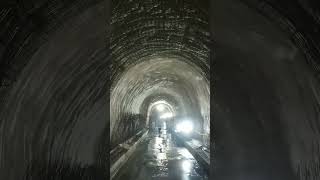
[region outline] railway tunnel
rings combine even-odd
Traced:
[[[210,168],[209,179],[235,180],[246,179],[318,179],[319,174],[319,4],[315,1],[231,0],[199,1],[189,0],[167,1],[144,0],[96,1],[35,1],[1,3],[1,39],[0,43],[1,69],[0,175],[1,179],[109,179],[111,162],[116,162],[123,152],[131,149],[137,141],[145,137],[135,149],[131,156],[118,172],[119,179],[134,176],[136,172],[152,178],[205,179],[204,173],[197,170],[203,168],[196,155],[185,145],[186,139],[193,140],[210,153]],[[163,164],[150,166],[156,169],[162,168],[160,172],[137,167],[148,167],[153,157]],[[171,156],[180,160],[178,166],[162,163]],[[177,132],[182,129],[192,133]]]

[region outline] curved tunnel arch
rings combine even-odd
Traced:
[[[171,21],[183,25],[178,27],[179,31],[173,32],[169,30],[162,32],[156,30],[165,26],[161,18],[161,11],[155,15],[159,21],[149,21],[139,18],[131,23],[142,22],[134,25],[137,33],[143,29],[143,22],[149,22],[150,27],[136,40],[141,43],[134,44],[124,37],[134,35],[127,32],[121,32],[113,39],[126,45],[112,52],[117,61],[110,66],[110,51],[105,49],[105,29],[111,29],[106,24],[104,12],[95,1],[87,4],[82,1],[70,1],[70,5],[63,5],[67,2],[54,1],[48,6],[25,7],[15,12],[10,10],[8,17],[16,20],[1,37],[1,72],[2,76],[1,91],[1,168],[8,170],[0,175],[2,179],[20,179],[31,164],[33,168],[48,168],[48,163],[57,160],[57,169],[70,165],[74,174],[81,176],[81,168],[78,164],[102,167],[106,162],[108,144],[105,140],[109,133],[108,114],[105,110],[109,108],[107,90],[110,86],[109,77],[116,83],[125,70],[132,65],[130,59],[140,61],[143,57],[150,58],[183,56],[193,62],[200,59],[196,64],[202,69],[201,73],[205,78],[211,73],[213,95],[212,110],[214,111],[212,123],[216,152],[212,157],[217,165],[213,175],[227,179],[226,174],[232,170],[234,179],[253,179],[259,175],[270,179],[305,179],[319,176],[318,150],[319,144],[318,106],[319,102],[319,40],[319,10],[316,1],[302,1],[245,0],[241,1],[223,1],[234,7],[226,10],[217,3],[212,6],[213,19],[218,17],[227,22],[239,21],[237,25],[230,27],[240,32],[252,32],[244,36],[229,41],[235,34],[231,33],[227,36],[220,27],[230,28],[229,24],[209,23],[215,44],[210,48],[215,56],[210,58],[214,65],[209,74],[209,60],[206,63],[207,51],[202,52],[194,50],[204,48],[192,36],[197,28],[206,26],[206,20],[192,18],[189,34],[183,32],[185,20],[177,16]],[[261,49],[272,46],[270,41],[283,43],[287,45],[280,48],[269,49],[264,53],[249,51],[247,44],[255,45]],[[280,31],[279,38],[270,37],[267,32],[271,28],[255,28],[264,24],[274,27],[272,31]],[[256,20],[254,26],[241,20],[257,16],[261,19]],[[119,18],[119,29],[125,28],[124,16]],[[150,44],[145,44],[143,49],[140,45],[152,37],[156,39]],[[199,37],[207,43],[207,34],[202,31]],[[281,172],[272,176],[272,164]],[[172,42],[179,41],[179,43],[166,44],[162,42],[167,38]],[[232,13],[237,5],[243,13]],[[256,174],[249,173],[252,166],[256,167]],[[90,51],[86,47],[91,43],[95,44]],[[110,68],[118,69],[113,73],[106,72]],[[133,13],[136,17],[140,8],[135,8]],[[280,161],[275,159],[282,154],[285,158]],[[233,15],[233,19],[227,16],[222,10]],[[7,35],[16,30],[15,38],[9,39],[14,35]],[[198,8],[205,17],[209,13]],[[193,12],[181,12],[194,17]],[[247,149],[246,145],[250,145],[255,153]],[[173,44],[174,50],[164,48]],[[32,162],[40,160],[41,167]],[[80,47],[77,51],[66,47]],[[238,58],[249,57],[239,63]],[[240,49],[235,57],[229,52],[236,52]],[[192,44],[184,48],[183,43]],[[68,38],[72,39],[75,43],[68,42]],[[250,17],[244,15],[250,11]],[[158,47],[159,53],[153,53]],[[241,117],[242,123],[236,123]],[[128,48],[135,49],[129,53]],[[243,5],[244,1],[251,6]],[[219,41],[219,37],[227,37]],[[195,3],[194,7],[202,6]],[[272,134],[275,128],[277,134]],[[292,60],[296,57],[300,60]]]
[[[174,116],[176,115],[179,108],[179,104],[178,103],[174,98],[175,97],[169,94],[164,94],[158,93],[160,94],[154,94],[150,96],[147,97],[142,104],[140,108],[140,113],[145,117],[147,117],[147,126],[150,116],[150,114],[155,105],[160,102],[164,102],[168,105],[170,110],[174,115]]]
[[[201,133],[203,133],[203,126],[209,126],[210,119],[204,119],[205,116],[209,118],[209,84],[207,78],[202,76],[203,71],[195,65],[191,66],[183,61],[177,59],[158,58],[150,60],[146,60],[132,66],[121,76],[119,81],[114,86],[111,93],[110,107],[111,115],[111,127],[110,125],[111,143],[125,140],[128,136],[122,131],[118,130],[130,121],[139,121],[139,128],[147,126],[146,121],[148,116],[145,112],[153,101],[162,97],[170,102],[174,103],[177,109],[176,116],[190,116],[194,121],[198,121],[199,127],[195,128]],[[124,121],[129,114],[140,114],[140,119],[134,119],[130,118]],[[120,138],[119,141],[112,137]],[[138,129],[131,131],[136,133]],[[119,137],[120,133],[124,138]]]
[[[147,126],[151,127],[151,123],[150,118],[152,113],[154,113],[155,109],[158,111],[160,110],[156,108],[159,108],[159,104],[161,106],[164,106],[162,111],[166,111],[164,112],[169,113],[173,116],[171,117],[167,117],[171,119],[173,119],[171,118],[176,116],[176,109],[172,106],[173,105],[164,100],[159,100],[150,104],[149,105],[147,109],[146,124]],[[160,117],[161,119],[161,116]]]
[[[130,86],[130,90],[123,90],[122,92],[126,99],[120,99],[118,95],[111,94],[111,108],[111,129],[113,129],[113,122],[117,122],[122,117],[116,117],[122,112],[116,112],[119,110],[126,111],[132,114],[138,114],[141,106],[145,98],[155,93],[173,94],[175,101],[186,101],[178,103],[180,105],[189,106],[188,109],[203,109],[196,114],[200,115],[206,113],[208,118],[209,108],[197,107],[200,103],[206,102],[204,106],[209,106],[209,53],[207,45],[209,42],[208,26],[205,12],[199,7],[199,3],[192,1],[180,4],[182,6],[173,6],[167,1],[114,1],[113,15],[111,22],[113,29],[111,39],[111,45],[113,60],[112,66],[115,70],[111,79],[114,84],[122,81],[123,85],[113,86],[112,92],[120,92],[121,90],[117,87],[122,87]],[[188,70],[203,79],[206,79],[206,85],[200,81],[199,87],[204,86],[203,90],[197,90],[195,83],[191,84],[189,83],[198,81],[187,77]],[[200,92],[208,95],[198,100],[195,93]],[[133,78],[135,71],[144,77],[137,77]],[[131,71],[130,73],[121,71],[121,69]],[[126,105],[121,107],[117,104],[122,103]],[[125,109],[131,106],[136,109]],[[112,140],[112,131],[111,134],[111,142],[120,140]],[[181,112],[186,110],[181,106]],[[123,121],[120,125],[121,126],[127,122]],[[125,82],[125,78],[132,79]],[[136,81],[140,78],[140,82],[130,82]],[[155,71],[161,71],[159,74]],[[129,94],[125,95],[127,91]]]

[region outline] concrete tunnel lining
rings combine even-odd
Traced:
[[[206,129],[207,136],[209,136],[209,119],[203,117],[208,117],[209,111],[209,84],[205,77],[201,76],[200,69],[195,66],[191,66],[185,62],[173,59],[159,58],[142,62],[128,69],[114,86],[112,89],[110,103],[111,118],[110,127],[111,139],[113,133],[115,134],[121,132],[120,135],[124,135],[124,132],[118,129],[129,123],[126,121],[121,121],[128,113],[133,114],[140,114],[142,119],[142,127],[148,127],[146,111],[155,99],[160,95],[169,100],[168,102],[174,101],[176,110],[176,116],[188,116],[196,122],[195,124],[202,124],[197,129],[200,133],[204,133],[204,129]],[[139,121],[134,119],[128,119],[128,121]],[[134,132],[138,132],[137,128]]]
[[[302,13],[301,9],[296,9],[297,14],[291,14],[294,10],[295,3],[286,6],[285,10],[280,8],[285,2],[280,3],[255,1],[218,0],[212,8],[215,19],[210,22],[213,35],[215,56],[211,60],[216,63],[211,72],[214,80],[212,107],[215,127],[215,138],[214,167],[212,171],[216,179],[307,179],[319,176],[317,169],[318,165],[319,144],[317,118],[319,113],[317,95],[314,90],[319,88],[319,80],[316,75],[319,64],[317,59],[311,59],[317,54],[317,50],[311,48],[311,44],[306,45],[311,49],[305,49],[306,37],[310,35],[302,35],[304,28],[296,28],[302,26],[301,17],[306,18]],[[302,16],[296,19],[287,15]],[[283,12],[287,17],[279,15]]]
[[[152,103],[148,106],[146,122],[146,125],[150,127],[150,119],[151,113],[153,113],[157,107],[157,106],[161,105],[165,106],[164,108],[166,111],[167,112],[171,113],[174,118],[176,115],[176,111],[175,107],[166,101],[164,100],[159,100],[157,101],[156,101]]]
[[[97,154],[101,149],[103,142],[101,136],[108,125],[106,118],[108,114],[105,110],[107,96],[109,74],[105,72],[110,58],[105,45],[105,9],[104,2],[92,1],[70,2],[69,6],[63,2],[55,1],[49,6],[39,6],[39,16],[44,19],[43,24],[35,24],[33,28],[29,29],[30,36],[24,37],[23,30],[27,29],[26,23],[34,20],[27,16],[25,21],[17,21],[19,29],[15,38],[17,44],[21,43],[20,49],[9,63],[14,66],[7,69],[15,75],[16,80],[10,79],[12,84],[8,87],[5,100],[1,110],[1,136],[0,164],[1,168],[0,179],[6,179],[11,180],[29,178],[47,179],[49,174],[60,169],[65,172],[64,176],[80,176],[79,172],[90,173],[90,167],[96,167],[96,178],[106,173],[101,171],[103,164],[99,164],[100,158]],[[63,176],[62,174],[53,174],[57,178]],[[16,72],[22,67],[21,73]],[[73,172],[69,171],[72,166]]]
[[[55,167],[48,166],[56,163],[56,169],[68,167],[73,167],[73,174],[80,175],[86,165],[102,167],[107,156],[104,152],[108,145],[103,139],[109,135],[108,112],[104,109],[110,109],[106,92],[109,87],[109,77],[116,82],[127,68],[144,57],[148,59],[181,55],[190,62],[194,62],[202,69],[201,73],[205,78],[211,74],[214,81],[210,84],[215,95],[212,109],[215,113],[211,122],[214,127],[215,146],[216,150],[213,157],[217,166],[214,172],[219,178],[249,179],[263,176],[270,179],[307,179],[319,177],[319,127],[318,123],[319,105],[319,50],[319,36],[319,15],[316,1],[300,1],[244,0],[242,1],[223,1],[234,6],[223,13],[220,0],[212,8],[213,17],[228,17],[228,21],[207,23],[206,16],[207,12],[201,10],[199,18],[193,18],[196,13],[189,5],[184,14],[190,14],[186,19],[174,15],[173,11],[160,11],[164,6],[158,6],[149,11],[141,10],[140,5],[130,10],[121,9],[121,3],[115,10],[118,16],[123,12],[127,12],[112,24],[118,32],[113,35],[112,54],[116,62],[109,66],[116,69],[111,75],[104,73],[112,59],[109,51],[105,49],[105,29],[111,30],[104,20],[104,10],[100,9],[101,4],[97,4],[95,8],[82,2],[82,10],[59,5],[60,9],[68,11],[52,11],[58,14],[71,14],[77,12],[77,18],[62,16],[68,20],[53,15],[48,18],[43,18],[43,22],[53,21],[47,29],[36,22],[32,30],[26,26],[25,32],[17,31],[19,38],[13,38],[20,43],[9,43],[10,47],[1,48],[1,53],[6,52],[7,69],[3,73],[9,82],[1,107],[1,158],[1,179],[20,179],[30,166],[38,171],[42,169],[55,172]],[[204,29],[210,24],[214,41],[220,41],[212,47],[206,47],[208,34]],[[178,22],[181,26],[164,26],[161,13],[173,16],[171,23]],[[209,74],[209,62],[207,58],[210,48],[215,56],[210,60],[216,64]],[[173,91],[166,93],[168,89],[163,89],[159,96],[172,98]],[[123,31],[128,21],[136,25],[131,26],[135,31]],[[34,21],[31,17],[26,16],[21,26]],[[272,32],[282,31],[278,36],[267,35],[272,26]],[[256,47],[268,50],[263,53],[252,52]],[[275,177],[272,165],[277,166],[280,173]],[[34,33],[27,42],[23,33]],[[137,17],[139,11],[143,12],[148,18]],[[254,26],[245,20],[256,18]],[[34,17],[48,17],[40,12]],[[91,43],[96,44],[89,49],[83,48]],[[242,2],[251,2],[251,6],[241,5]],[[151,39],[151,43],[136,47]],[[283,154],[287,159],[275,158]],[[80,47],[74,51],[67,47]],[[52,24],[56,24],[57,28],[51,29]],[[280,42],[286,46],[275,46]],[[250,173],[252,166],[256,174]],[[239,64],[239,59],[247,59]],[[94,48],[101,49],[99,54]],[[192,26],[186,26],[188,20]],[[194,29],[201,29],[196,34]],[[66,42],[69,37],[73,42]],[[235,23],[230,27],[229,21]],[[231,28],[232,32],[223,30]],[[137,37],[125,39],[126,36]],[[231,97],[238,102],[230,101]],[[232,170],[233,174],[225,175]],[[235,37],[236,41],[232,41],[231,37]],[[168,39],[170,43],[162,43]],[[277,133],[271,134],[275,128]],[[148,107],[146,102],[142,107]],[[276,140],[282,136],[282,141]],[[40,165],[34,162],[40,160]]]
[[[112,10],[111,27],[111,53],[113,58],[112,65],[113,70],[111,79],[112,83],[111,91],[110,108],[111,113],[110,120],[110,135],[112,147],[124,141],[144,127],[147,116],[146,111],[151,101],[145,101],[149,96],[156,97],[158,93],[168,97],[165,99],[172,98],[176,102],[178,107],[177,116],[191,116],[191,118],[202,123],[196,123],[202,125],[198,127],[199,134],[205,133],[209,136],[210,117],[209,96],[210,77],[209,74],[209,51],[208,46],[210,43],[207,11],[204,5],[206,1],[197,2],[192,0],[183,2],[173,2],[173,4],[166,1],[112,1],[113,6]],[[132,128],[124,129],[127,124],[131,124]],[[205,144],[209,146],[208,139]]]

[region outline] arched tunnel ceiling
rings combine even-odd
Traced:
[[[129,14],[120,17],[118,21],[111,21],[117,31],[113,37],[113,57],[118,60],[111,64],[114,69],[111,80],[116,83],[128,68],[140,62],[140,58],[151,59],[163,57],[185,59],[192,61],[200,60],[198,65],[204,78],[209,76],[209,69],[205,56],[209,53],[209,49],[198,52],[202,47],[189,34],[197,34],[204,40],[209,35],[196,31],[207,26],[203,18],[210,17],[211,34],[213,38],[222,37],[229,38],[222,31],[218,31],[214,20],[227,14],[219,14],[220,4],[238,6],[252,13],[248,18],[259,16],[268,17],[258,20],[257,27],[264,23],[279,29],[286,38],[270,38],[273,42],[281,41],[288,46],[279,54],[271,52],[274,57],[287,57],[285,61],[276,61],[267,53],[263,64],[259,65],[260,60],[254,64],[254,59],[260,59],[262,55],[257,51],[253,53],[248,51],[236,57],[230,57],[238,60],[244,55],[250,55],[253,59],[240,64],[233,60],[227,63],[216,61],[236,50],[242,43],[238,43],[238,47],[225,50],[218,46],[209,47],[212,53],[211,60],[215,68],[211,69],[211,89],[215,92],[212,110],[216,112],[214,118],[214,135],[217,146],[225,148],[216,152],[213,157],[219,168],[215,170],[217,177],[232,178],[223,174],[232,172],[234,179],[250,179],[248,174],[250,167],[254,167],[258,175],[265,175],[266,179],[286,179],[283,167],[291,167],[296,176],[288,179],[307,179],[319,177],[318,148],[319,143],[318,132],[319,77],[319,0],[258,0],[220,1],[216,0],[208,11],[194,12],[188,3],[189,11],[167,18],[183,26],[175,27],[165,27],[163,12],[156,7],[145,11],[139,8],[123,9],[123,0],[116,6],[117,12],[132,11],[137,20],[128,22],[133,24],[135,31],[131,34],[125,31],[125,20]],[[109,133],[108,119],[109,115],[108,92],[110,75],[104,72],[109,69],[110,55],[104,40],[109,38],[105,30],[110,31],[110,25],[104,18],[110,11],[109,7],[103,10],[104,3],[100,4],[96,1],[85,1],[81,0],[63,1],[19,1],[1,2],[0,34],[1,78],[1,120],[0,179],[20,179],[27,173],[25,169],[32,168],[42,170],[52,169],[51,175],[58,171],[65,172],[66,167],[72,168],[71,172],[80,177],[85,168],[81,167],[86,165],[105,170],[108,144],[105,140]],[[268,47],[270,43],[263,44],[267,38],[262,38],[270,28],[266,28],[262,33],[251,33],[251,38],[243,36],[242,42],[256,38],[260,38],[258,47]],[[246,18],[244,12],[230,18],[230,22],[239,21],[234,31],[248,27],[246,23],[242,24],[241,18]],[[144,49],[123,37],[133,36],[144,34],[136,39],[138,43],[147,45],[150,36],[155,37],[154,41]],[[192,22],[192,27],[184,31],[184,21],[182,17],[187,14]],[[151,18],[155,17],[158,21],[149,21],[137,16],[140,10]],[[210,6],[205,3],[190,3],[197,9],[205,9]],[[255,152],[247,151],[241,144],[250,145]],[[283,158],[275,159],[282,154],[290,163],[283,163]],[[161,26],[165,33],[157,33],[156,29]],[[140,25],[147,27],[143,22],[148,22],[150,27],[143,30]],[[117,42],[123,42],[124,47],[116,47]],[[283,52],[290,52],[292,58],[283,55]],[[157,97],[173,97],[160,93]],[[301,65],[292,59],[299,57]],[[166,40],[179,43],[165,44]],[[203,14],[198,18],[194,18],[194,14]],[[177,50],[186,52],[183,57]],[[270,172],[277,168],[280,173]],[[170,45],[175,51],[166,49]],[[236,166],[230,166],[230,162],[235,162]],[[172,14],[178,6],[166,15]],[[271,118],[261,118],[267,114]],[[259,121],[248,121],[251,119],[259,119]],[[246,128],[244,124],[253,124]],[[172,29],[180,29],[174,33]],[[230,98],[234,104],[230,106]],[[131,52],[126,50],[134,48]],[[291,84],[286,88],[282,87]]]
[[[157,58],[148,61],[144,61],[132,67],[125,72],[112,90],[110,99],[111,109],[110,111],[111,115],[110,133],[116,132],[120,134],[124,132],[118,131],[117,126],[124,126],[116,122],[123,118],[123,115],[127,113],[140,114],[146,117],[145,109],[141,109],[141,107],[148,109],[148,106],[157,98],[156,94],[169,98],[174,98],[171,100],[169,99],[168,102],[177,102],[176,106],[180,110],[176,113],[181,116],[192,116],[197,113],[199,117],[195,116],[194,118],[199,118],[203,116],[209,116],[209,85],[208,80],[201,76],[201,68],[196,69],[196,66],[191,66],[181,61],[173,59],[161,59]],[[150,100],[146,100],[150,96],[156,96]]]
[[[133,118],[124,118],[132,114],[146,116],[145,110],[141,111],[141,107],[147,107],[145,99],[159,93],[164,96],[173,97],[173,101],[178,102],[180,116],[194,116],[194,119],[201,122],[205,119],[205,126],[209,126],[209,57],[209,46],[210,42],[207,10],[205,7],[205,1],[195,1],[191,0],[185,1],[153,1],[138,0],[132,1],[123,0],[112,2],[111,35],[111,45],[112,65],[113,71],[111,79],[112,83],[110,104],[111,109],[110,124],[111,144],[122,142],[124,133],[120,129],[131,121],[142,121],[138,124],[144,124],[146,120],[136,120]]]
[[[133,63],[137,63],[146,59],[150,59],[160,57],[170,57],[175,56],[180,59],[190,61],[197,65],[203,69],[203,75],[208,77],[209,67],[209,50],[208,15],[205,8],[200,8],[199,5],[203,5],[203,1],[196,2],[192,0],[179,3],[166,1],[147,1],[141,0],[131,1],[121,0],[119,1],[113,1],[111,24],[111,46],[112,52],[114,73],[121,73],[120,69],[126,69]],[[112,79],[117,78],[113,76]]]
[[[179,111],[179,106],[182,106],[178,104],[182,103],[180,102],[179,102],[175,99],[182,99],[182,97],[174,98],[176,97],[172,94],[174,93],[153,93],[153,94],[144,99],[143,103],[140,107],[140,110],[141,114],[146,114],[147,116],[149,108],[153,108],[152,107],[160,102],[160,103],[164,102],[169,104],[170,105],[172,109],[170,110],[175,111],[172,113],[175,113],[177,111]]]

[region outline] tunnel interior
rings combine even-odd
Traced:
[[[320,37],[312,32],[319,30],[319,24],[318,17],[310,14],[311,9],[318,12],[315,8],[316,3],[311,1],[290,1],[257,1],[217,0],[211,7],[214,19],[210,21],[210,27],[214,42],[212,60],[214,64],[211,70],[214,84],[212,90],[214,94],[210,105],[213,112],[212,119],[214,119],[214,140],[216,145],[213,161],[213,173],[216,179],[317,179],[319,175],[319,147],[319,97],[319,43],[314,42]]]
[[[189,150],[177,146],[173,133],[182,133],[189,138],[196,140],[209,151],[210,147],[210,73],[209,48],[210,42],[208,8],[209,1],[184,0],[180,1],[136,0],[132,1],[126,0],[113,0],[111,4],[111,42],[112,68],[110,100],[110,138],[111,148],[110,157],[120,156],[118,161],[111,161],[111,179],[126,179],[160,177],[175,179],[180,179],[186,176],[194,176],[199,178],[202,174],[189,170],[198,166],[192,155],[184,156],[188,153],[180,153]],[[114,165],[121,161],[120,153],[127,152],[124,147],[129,147],[137,149],[113,177]],[[138,134],[145,129],[149,130],[145,140],[135,148],[133,141]],[[191,164],[187,171],[183,171],[183,163]],[[142,161],[147,165],[140,165]]]
[[[189,118],[196,126],[194,136],[202,141],[209,147],[210,143],[210,106],[209,45],[210,41],[209,36],[208,13],[205,7],[205,2],[187,1],[176,2],[162,1],[124,1],[112,1],[111,34],[111,52],[113,56],[112,65],[114,67],[113,71],[110,101],[110,129],[111,147],[115,147],[129,138],[142,129],[150,126],[148,117],[150,106],[158,101],[166,101],[174,110],[174,119]]]
[[[319,60],[320,56],[320,6],[317,0],[218,0],[211,1],[200,0],[115,0],[108,3],[101,0],[71,0],[67,1],[21,0],[22,1],[0,2],[0,179],[16,180],[21,179],[104,179],[108,176],[110,151],[143,129],[152,127],[152,120],[161,116],[153,105],[161,101],[170,105],[173,113],[172,122],[188,118],[196,125],[193,136],[211,149],[211,168],[210,177],[221,180],[290,179],[306,180],[319,178],[320,130],[319,116],[320,110]]]
[[[156,127],[160,127],[164,129],[166,129],[168,124],[171,128],[172,127],[172,123],[174,123],[174,119],[173,118],[175,115],[174,111],[171,105],[166,102],[167,101],[163,101],[159,100],[161,101],[157,101],[151,105],[150,106],[149,111],[147,117],[147,121],[149,125],[149,129],[152,128]]]

